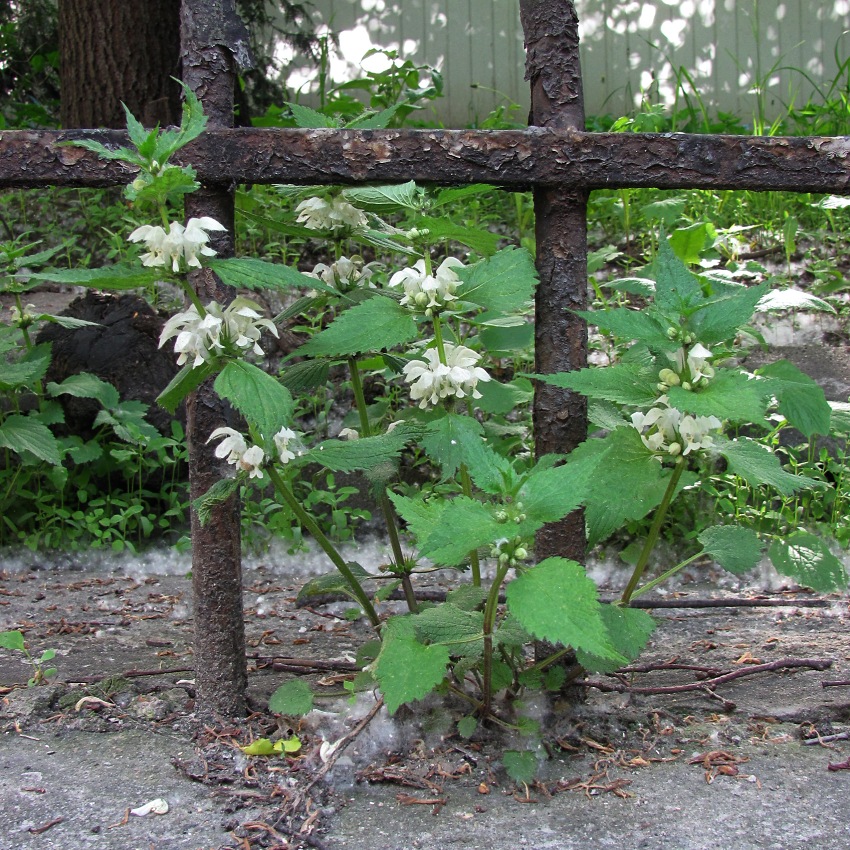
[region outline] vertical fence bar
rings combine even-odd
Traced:
[[[558,187],[534,189],[534,205],[536,220],[536,262],[540,280],[536,295],[535,318],[535,369],[540,374],[579,369],[587,365],[587,331],[584,321],[568,311],[587,308],[587,190]],[[526,75],[531,87],[530,125],[560,129],[584,130],[584,110],[579,54],[578,18],[571,0],[519,0],[526,50]],[[570,451],[586,438],[587,424],[586,400],[577,393],[543,384],[537,384],[533,406],[534,433],[537,456]],[[538,559],[559,555],[583,562],[586,548],[583,512],[577,511],[558,522],[547,525],[537,533],[535,552]]]
[[[195,510],[191,512],[193,594],[194,598],[194,660],[197,710],[200,715],[232,717],[244,715],[246,707],[247,670],[242,595],[240,516],[238,498],[234,496],[212,510],[210,520],[202,528]],[[183,79],[203,104],[210,130],[232,127],[235,78],[233,53],[223,35],[240,24],[227,0],[183,0],[181,7],[181,54]],[[214,391],[211,378],[187,398],[187,438],[189,450],[190,495],[193,501],[204,494],[223,474],[222,464],[206,441],[214,428],[233,424],[234,412]],[[227,232],[212,239],[212,247],[223,257],[234,253],[234,207],[232,187],[204,186],[186,199],[186,218],[211,216],[227,228]],[[201,269],[189,276],[202,301],[213,299],[225,304],[234,298],[232,290],[224,286],[209,269]]]

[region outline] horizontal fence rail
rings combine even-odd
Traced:
[[[409,181],[449,185],[482,182],[517,190],[538,186],[582,187],[589,189],[639,187],[768,190],[841,194],[850,192],[850,137],[751,137],[731,135],[589,133],[567,130],[532,128],[519,131],[481,131],[294,129],[241,129],[208,131],[173,159],[178,164],[192,164],[205,184],[341,184]],[[77,139],[93,139],[111,147],[129,143],[124,131],[8,131],[0,134],[0,187],[36,188],[51,185],[98,187],[125,183],[134,172],[129,165],[99,159],[95,153],[66,144]]]

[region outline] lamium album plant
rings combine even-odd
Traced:
[[[380,688],[390,713],[435,691],[466,707],[458,727],[465,736],[486,722],[534,733],[534,722],[517,716],[510,699],[531,686],[557,688],[583,671],[613,671],[637,657],[654,629],[653,619],[629,603],[695,559],[706,556],[735,575],[756,568],[765,550],[778,571],[821,591],[844,585],[847,577],[824,541],[803,529],[783,537],[731,522],[705,528],[698,534],[699,552],[658,576],[648,576],[652,553],[674,500],[694,491],[719,467],[782,496],[821,484],[788,471],[758,437],[788,424],[810,439],[829,432],[830,408],[816,384],[785,360],[750,373],[737,365],[741,338],[755,311],[771,305],[768,285],[744,286],[722,275],[690,271],[662,237],[652,266],[624,285],[643,300],[639,309],[624,306],[581,314],[616,342],[617,358],[606,367],[549,375],[512,372],[510,359],[531,348],[530,312],[536,281],[533,259],[524,248],[498,248],[497,236],[450,221],[456,201],[491,191],[487,186],[426,190],[412,183],[344,189],[280,187],[281,194],[295,199],[289,223],[325,239],[333,256],[307,273],[254,258],[217,258],[208,237],[223,226],[212,218],[179,220],[180,200],[197,187],[192,168],[170,165],[169,156],[202,131],[205,117],[189,90],[180,129],[146,131],[128,114],[131,148],[112,150],[90,141],[79,143],[140,170],[127,192],[136,213],[151,216],[126,236],[139,250],[134,260],[89,274],[92,279],[137,286],[152,278],[169,278],[183,287],[189,306],[167,321],[160,344],[172,346],[181,370],[159,399],[170,410],[207,377],[244,419],[240,428],[222,422],[207,438],[231,471],[194,505],[200,516],[247,485],[259,494],[270,486],[327,555],[335,570],[306,584],[302,596],[339,590],[354,599],[375,630],[375,640],[360,650],[362,669],[350,689]],[[362,472],[387,526],[389,561],[375,574],[343,556],[296,496],[293,484],[298,475],[317,466],[332,473]],[[583,506],[590,546],[604,541],[623,524],[647,518],[648,531],[618,601],[603,604],[583,565],[561,557],[534,560],[535,532]],[[568,456],[552,454],[533,460],[524,443],[501,439],[517,409],[528,402],[532,379],[588,395],[592,427],[587,440]],[[321,385],[345,367],[356,416],[333,439],[318,439],[295,417],[296,397]],[[248,296],[226,304],[201,302],[187,280],[188,271],[201,265],[241,291],[273,289],[291,292],[288,308],[272,319]],[[261,368],[259,339],[297,316],[315,330],[274,375]],[[439,605],[417,600],[416,576],[441,570],[459,578]],[[438,486],[419,489],[399,482],[400,457],[413,453],[427,460]],[[308,710],[313,700],[301,683],[279,688],[270,705],[277,711]],[[368,404],[364,381],[377,379],[393,389],[395,404]],[[548,656],[531,661],[526,648],[534,640],[556,645]],[[396,589],[404,595],[404,613],[384,603]],[[299,121],[310,127],[311,110],[300,108]],[[449,253],[449,245],[466,246],[466,254]]]

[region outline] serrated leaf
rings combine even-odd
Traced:
[[[218,365],[205,362],[196,368],[192,363],[185,364],[169,383],[157,398],[157,403],[169,412],[174,413],[179,404],[188,394],[196,389],[209,377],[217,371]]]
[[[604,438],[587,440],[570,453],[566,466],[584,459],[588,455],[600,455],[609,450],[604,463],[597,465],[592,488],[586,493],[584,501],[589,546],[593,546],[606,538],[628,520],[639,520],[660,503],[666,488],[671,471],[657,462],[643,444],[636,430],[629,426],[616,429]],[[677,492],[697,479],[686,471],[681,478]]]
[[[374,247],[391,252],[404,254],[411,257],[419,257],[422,255],[416,249],[393,238],[389,235],[381,231],[371,230],[358,231],[357,236],[358,240],[366,243]]]
[[[391,106],[376,113],[365,112],[359,116],[350,121],[345,125],[346,129],[383,129],[388,127],[397,111],[405,105],[402,101]]]
[[[769,550],[769,558],[779,573],[793,578],[801,585],[809,587],[816,591],[829,592],[847,587],[847,574],[843,565],[829,550],[824,541],[812,534],[804,531],[796,531],[783,540],[775,540]]]
[[[443,189],[438,192],[431,202],[431,207],[439,207],[455,203],[466,198],[494,192],[494,188],[489,184],[472,184],[460,187]]]
[[[533,374],[531,377],[550,385],[573,390],[587,396],[623,404],[644,407],[653,405],[658,396],[658,371],[635,364],[616,364],[602,368],[587,368],[575,371],[550,374]]]
[[[307,714],[312,710],[314,701],[313,693],[308,683],[301,679],[293,679],[277,688],[269,699],[269,710],[275,713],[291,716],[295,716]]]
[[[464,584],[446,594],[446,602],[463,611],[473,611],[481,607],[487,599],[487,591],[484,587],[471,584]]]
[[[457,723],[457,727],[458,733],[463,739],[470,739],[477,729],[478,725],[477,719],[471,715],[467,715],[459,720]]]
[[[302,586],[296,600],[299,604],[315,596],[330,593],[343,593],[354,599],[350,584],[341,573],[335,571],[324,575],[311,579]],[[376,578],[356,562],[347,562],[347,566],[351,572],[360,583]]]
[[[823,390],[818,384],[789,361],[781,360],[759,370],[756,374],[770,379],[769,388],[777,400],[779,412],[788,420],[789,424],[801,431],[809,439],[816,434],[825,435],[830,433],[831,409]]]
[[[448,566],[458,566],[467,560],[469,552],[491,543],[504,535],[505,526],[497,522],[485,505],[473,499],[463,496],[459,496],[444,504],[441,514],[445,511],[451,518],[450,522],[437,521],[426,539],[418,538],[420,554],[440,564]]]
[[[304,129],[338,128],[339,126],[335,118],[324,114],[305,106],[296,103],[285,102],[291,111],[297,127]]]
[[[97,289],[121,291],[149,286],[163,277],[164,272],[135,265],[116,264],[94,269],[61,269],[30,273],[30,279],[59,283],[74,286],[85,286]]]
[[[439,242],[451,241],[459,243],[470,248],[476,253],[483,256],[490,256],[495,252],[501,237],[497,234],[480,228],[470,228],[457,225],[450,218],[435,218],[427,216],[421,216],[416,223],[417,228],[428,230],[428,240],[431,244]]]
[[[615,650],[603,619],[596,586],[578,563],[563,558],[553,557],[546,559],[507,585],[506,592],[508,608],[524,628],[537,638],[559,643],[620,664],[625,663],[625,658]]]
[[[0,648],[23,651],[25,648],[25,642],[23,634],[17,630],[12,630],[8,631],[0,632]]]
[[[5,448],[15,452],[19,455],[29,453],[42,460],[54,465],[61,465],[61,459],[58,442],[52,432],[43,424],[32,417],[18,414],[11,414],[0,425],[0,448]]]
[[[639,609],[603,604],[601,608],[601,614],[613,646],[618,653],[629,662],[638,658],[657,624],[648,613]],[[603,673],[611,673],[618,669],[621,663],[597,656],[578,650],[576,654],[578,662],[590,672]]]
[[[769,449],[750,439],[742,437],[732,441],[718,441],[717,446],[718,450],[727,460],[731,472],[738,475],[754,487],[767,485],[777,490],[780,494],[788,496],[802,489],[824,486],[821,483],[809,478],[792,474],[783,469],[779,460]]]
[[[480,489],[490,493],[499,493],[502,483],[502,471],[508,472],[510,463],[498,455],[483,440],[483,426],[473,417],[449,413],[427,423],[425,433],[421,439],[422,448],[429,457],[442,466],[442,480],[453,478],[461,465],[465,464],[470,475]]]
[[[652,275],[655,280],[655,303],[663,313],[683,314],[688,312],[704,298],[699,279],[687,269],[681,260],[677,257],[666,239],[661,239],[656,257],[652,265]]]
[[[209,520],[214,509],[229,499],[239,489],[239,481],[235,478],[224,478],[217,481],[201,496],[194,501],[192,506],[197,513],[201,526],[205,526]]]
[[[521,351],[531,347],[534,342],[534,329],[532,324],[523,320],[519,323],[502,326],[482,326],[480,332],[481,344],[491,353]]]
[[[538,764],[535,753],[531,751],[506,750],[503,755],[502,762],[506,772],[515,783],[528,785],[533,782],[537,772]]]
[[[587,415],[590,422],[597,427],[606,430],[611,431],[623,426],[630,424],[620,409],[615,405],[611,403],[599,400],[589,402]]]
[[[280,290],[303,288],[314,289],[336,294],[336,290],[319,280],[308,276],[287,265],[250,258],[209,259],[205,264],[213,270],[226,285],[254,291],[271,289]]]
[[[374,212],[380,215],[396,212],[403,209],[418,210],[422,204],[422,191],[418,188],[413,180],[406,183],[391,185],[363,186],[344,190],[342,194],[345,199],[359,208]]]
[[[385,639],[381,652],[375,664],[375,675],[380,685],[388,711],[392,715],[403,704],[423,698],[442,682],[450,659],[448,650],[442,645],[425,646],[412,637],[388,635]]]
[[[452,656],[468,658],[481,656],[483,652],[483,632],[484,614],[480,611],[467,611],[446,602],[434,607],[425,609],[412,618],[417,639],[424,643],[445,645]]]
[[[742,574],[756,567],[761,559],[763,547],[756,533],[750,529],[733,525],[722,526],[718,525],[707,528],[697,536],[704,549],[721,567],[734,574]]]
[[[85,327],[94,327],[99,326],[99,323],[89,321],[68,316],[55,315],[44,313],[36,316],[36,320],[48,322],[52,324],[56,324],[64,328],[73,330]]]
[[[64,394],[79,398],[86,398],[98,400],[104,408],[114,408],[118,406],[120,399],[118,390],[111,384],[90,373],[79,373],[68,377],[60,384],[53,382],[47,384],[47,391],[52,397]]]
[[[312,390],[319,386],[323,386],[327,382],[330,368],[331,361],[320,359],[311,359],[287,366],[279,375],[280,382],[292,393],[299,393]]]
[[[686,227],[677,228],[671,235],[669,239],[669,245],[677,257],[685,263],[693,265],[698,264],[706,250],[712,246],[716,238],[716,230],[710,222],[699,221]]]
[[[413,314],[389,297],[376,296],[342,313],[326,328],[298,349],[297,354],[333,356],[345,356],[386,349],[409,342],[419,335]]]
[[[291,421],[294,404],[291,394],[281,383],[261,369],[245,361],[237,360],[228,362],[215,381],[215,389],[218,394],[229,401],[259,432],[265,440],[270,442],[277,432]]]
[[[96,141],[88,139],[81,139],[64,143],[72,146],[81,147],[96,153],[103,159],[124,161],[141,166],[145,164],[144,159],[131,149],[122,147],[111,149]]]
[[[713,345],[733,338],[739,329],[750,320],[767,288],[767,283],[758,286],[729,288],[723,294],[707,299],[706,304],[691,317],[689,328],[704,345]]]
[[[323,442],[305,454],[305,459],[314,461],[333,471],[342,471],[367,470],[385,463],[394,463],[405,445],[412,439],[411,434],[400,425],[391,432],[380,435],[352,440],[342,440],[332,439]]]
[[[670,387],[668,392],[669,404],[680,411],[698,416],[715,416],[722,420],[753,423],[763,422],[770,397],[770,388],[767,383],[751,379],[740,371],[727,369],[717,369],[715,375],[707,385],[696,390],[686,390],[679,386]]]
[[[526,250],[509,247],[498,252],[488,259],[466,268],[457,270],[461,282],[456,291],[457,298],[476,304],[485,309],[504,314],[517,312],[523,309],[531,302],[537,282],[537,275],[532,257]]]
[[[49,343],[36,346],[17,362],[11,363],[4,363],[0,375],[0,390],[9,391],[32,386],[43,378],[50,364],[51,354],[51,347]]]
[[[601,331],[624,341],[640,340],[648,345],[659,344],[664,346],[669,345],[669,340],[666,334],[666,327],[663,327],[649,310],[638,310],[622,307],[591,311],[575,311],[577,315],[583,318],[591,325],[595,325]]]

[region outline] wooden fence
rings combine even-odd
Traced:
[[[238,183],[350,184],[367,181],[399,182],[411,179],[445,185],[486,182],[509,189],[534,188],[539,281],[535,312],[536,372],[549,373],[582,368],[587,360],[586,327],[571,311],[587,304],[586,198],[592,188],[635,186],[737,188],[850,193],[850,138],[781,138],[585,133],[577,15],[570,0],[519,0],[525,36],[533,127],[523,131],[325,130],[231,129],[237,43],[224,44],[220,33],[234,33],[233,0],[183,0],[181,11],[182,56],[185,82],[200,96],[209,117],[209,130],[177,156],[178,163],[195,165],[203,189],[187,198],[186,217],[209,215],[228,226],[230,232],[212,243],[222,257],[232,252],[233,188]],[[193,516],[193,588],[195,599],[195,660],[198,711],[205,715],[234,716],[245,712],[246,664],[242,609],[238,506],[231,500],[213,511],[212,521],[202,529]],[[105,161],[80,148],[60,144],[84,136],[108,144],[127,144],[125,132],[93,131],[13,131],[0,134],[0,187],[123,185],[133,178],[133,170],[123,162]],[[586,421],[583,397],[555,387],[538,385],[533,410],[537,453],[567,452],[585,438]],[[208,383],[189,397],[187,429],[190,449],[190,481],[193,499],[206,491],[223,471],[205,438],[222,420],[221,403]],[[572,516],[539,532],[534,550],[539,558],[557,554],[582,560],[586,544],[581,517]],[[223,300],[228,294],[210,270],[200,270],[191,279],[200,296]]]

